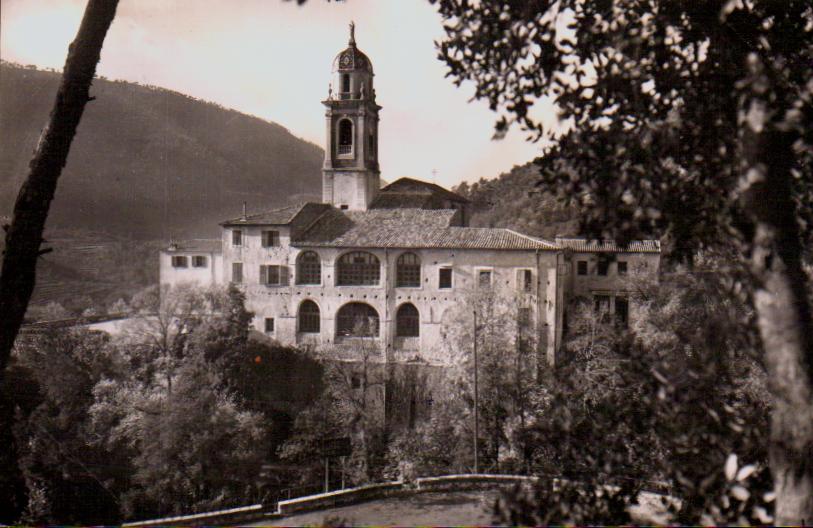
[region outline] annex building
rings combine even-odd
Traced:
[[[192,282],[204,285],[236,283],[244,290],[248,309],[254,312],[254,328],[285,345],[337,348],[362,342],[374,343],[385,361],[422,361],[432,364],[445,364],[443,341],[450,311],[465,309],[471,293],[484,289],[501,289],[517,298],[517,317],[533,336],[539,360],[554,363],[561,342],[568,301],[576,296],[593,298],[596,306],[623,323],[629,315],[628,277],[636,272],[657,273],[661,249],[658,241],[639,241],[621,249],[611,242],[590,242],[578,239],[543,240],[507,229],[469,227],[470,205],[464,197],[436,185],[404,177],[382,188],[378,158],[379,106],[376,101],[372,62],[356,45],[352,29],[348,46],[335,57],[332,69],[332,87],[324,104],[326,123],[325,161],[322,171],[322,203],[302,203],[257,214],[246,214],[221,222],[222,239],[176,242],[160,252],[160,282],[164,285]]]

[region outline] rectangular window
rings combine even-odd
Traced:
[[[588,262],[583,260],[577,262],[577,274],[580,275],[587,275],[588,273]]]
[[[287,267],[278,265],[260,265],[259,272],[260,284],[263,284],[271,286],[278,286],[287,284]]]
[[[452,289],[452,268],[440,268],[439,271],[439,289]]]
[[[532,292],[533,284],[533,275],[531,270],[527,269],[517,270],[517,277],[516,284],[518,291],[527,292],[529,293]]]
[[[627,275],[628,269],[628,265],[626,261],[618,261],[617,264],[618,275],[623,276]]]
[[[491,270],[479,270],[477,275],[478,279],[477,283],[479,288],[487,288],[491,286],[492,274]]]
[[[280,245],[279,231],[271,230],[262,231],[262,247],[276,247]]]
[[[185,256],[172,256],[172,266],[175,268],[188,268],[188,258]]]
[[[600,276],[607,276],[608,274],[610,262],[609,258],[604,256],[600,256],[598,261],[597,268],[597,274]]]
[[[192,266],[198,268],[203,268],[207,267],[207,257],[205,256],[193,256],[192,259]]]
[[[242,231],[240,230],[232,230],[232,245],[235,246],[242,246]]]
[[[243,264],[240,262],[232,262],[232,282],[238,284],[243,282]]]
[[[268,317],[267,316],[264,320],[264,324],[265,332],[268,333],[273,333],[275,328],[274,325],[275,322],[274,318]]]
[[[421,277],[421,266],[419,258],[413,253],[404,253],[396,260],[396,287],[420,287]]]
[[[615,302],[615,321],[619,326],[624,327],[628,327],[629,311],[629,302],[627,298],[623,297],[616,297]]]

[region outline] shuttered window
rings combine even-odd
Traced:
[[[262,231],[262,247],[276,247],[280,245],[279,231],[271,230]]]
[[[288,271],[287,266],[275,265],[261,265],[259,272],[260,284],[271,286],[280,286],[288,284],[287,270]]]
[[[527,269],[521,269],[517,271],[516,285],[518,290],[524,292],[532,293],[533,281],[533,275],[531,270]]]

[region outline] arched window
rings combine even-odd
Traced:
[[[350,90],[350,75],[346,73],[342,75],[342,92],[346,93],[351,91]]]
[[[401,337],[419,337],[419,313],[416,307],[410,303],[405,303],[399,307],[396,316],[396,336]]]
[[[336,316],[337,336],[368,337],[375,337],[379,335],[379,317],[377,312],[374,308],[367,304],[358,302],[353,302],[345,305],[340,308]]]
[[[338,154],[348,154],[352,152],[353,138],[353,127],[352,122],[348,119],[343,119],[339,122],[338,133]]]
[[[419,257],[413,253],[404,253],[398,257],[396,264],[396,287],[419,287],[421,279],[421,265]]]
[[[312,251],[307,251],[300,254],[297,259],[296,268],[296,284],[305,285],[317,285],[321,284],[321,267],[319,255]]]
[[[341,286],[354,285],[378,285],[380,278],[380,266],[379,259],[373,254],[366,252],[350,252],[340,257],[337,264],[337,284]]]
[[[305,300],[300,305],[298,315],[298,331],[302,333],[320,333],[320,311],[318,305],[314,302],[310,300]]]

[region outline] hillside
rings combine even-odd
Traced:
[[[512,229],[525,234],[551,239],[558,235],[576,235],[578,228],[578,210],[572,206],[566,206],[558,202],[554,194],[536,186],[540,177],[536,166],[532,162],[518,166],[494,179],[481,179],[473,184],[463,183],[453,190],[472,201],[473,210],[471,225],[478,227],[503,227]]]
[[[90,93],[97,98],[88,104],[61,178],[47,227],[81,229],[146,239],[211,236],[217,234],[217,222],[236,214],[245,200],[251,210],[286,204],[295,198],[319,198],[323,149],[294,136],[285,127],[167,90],[128,83],[96,79]],[[61,75],[3,63],[0,67],[0,177],[0,216],[9,215],[18,189],[52,105]]]
[[[89,307],[99,310],[158,280],[157,250],[169,237],[186,238],[219,236],[218,221],[238,215],[244,201],[254,210],[274,207],[302,199],[320,199],[322,149],[292,135],[285,127],[163,89],[97,79],[90,93],[97,98],[88,104],[60,181],[46,227],[46,246],[54,250],[41,258],[32,304],[39,306],[55,300],[75,314]],[[0,76],[0,224],[9,221],[15,198],[42,129],[48,117],[59,82],[60,74],[1,63]]]

